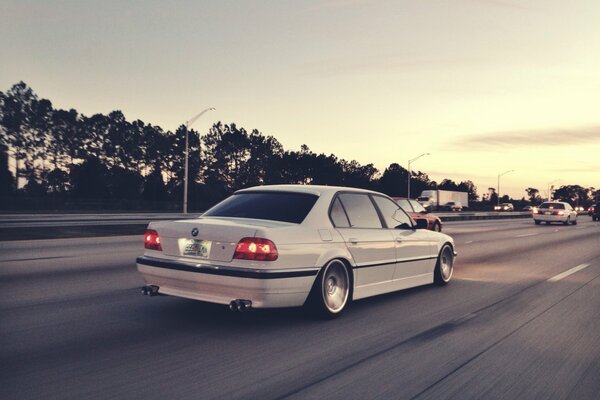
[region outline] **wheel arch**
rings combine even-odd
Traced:
[[[333,261],[338,260],[343,263],[347,270],[350,281],[349,289],[350,291],[348,298],[351,302],[353,299],[355,279],[354,270],[351,260],[352,258],[349,253],[346,255],[342,253],[331,257],[327,259],[319,264],[319,270],[314,279],[310,289],[305,300],[304,304],[310,300],[311,296],[314,291],[319,279],[321,278],[324,267]],[[320,257],[319,261],[325,259],[325,257]]]

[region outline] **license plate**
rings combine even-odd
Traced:
[[[186,240],[184,252],[184,255],[189,255],[207,259],[209,256],[211,244],[211,241],[192,239],[188,239],[190,240]]]
[[[547,215],[551,215],[553,213],[549,211],[547,211],[543,214]]]

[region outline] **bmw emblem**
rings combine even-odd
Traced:
[[[198,235],[199,231],[197,228],[193,228],[191,232],[191,234],[194,238],[195,237]]]

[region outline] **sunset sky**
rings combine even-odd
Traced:
[[[495,187],[498,173],[515,169],[501,179],[501,193],[521,198],[526,187],[537,187],[544,195],[548,182],[600,187],[600,0],[458,0],[378,1],[344,0],[306,1],[62,1],[4,0],[0,1],[0,91],[23,79],[39,96],[50,99],[56,107],[76,109],[87,115],[121,109],[129,120],[140,119],[172,130],[204,108],[212,106],[218,110],[204,115],[193,127],[204,133],[214,121],[233,122],[249,130],[255,128],[278,139],[286,149],[298,149],[306,143],[312,151],[373,164],[382,171],[393,161],[407,168],[407,160],[426,152],[431,152],[413,165],[434,179],[474,180],[480,195],[489,187]]]

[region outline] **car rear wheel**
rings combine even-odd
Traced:
[[[317,315],[329,318],[334,318],[342,314],[350,300],[351,282],[348,269],[342,260],[337,259],[329,262],[325,265],[317,277],[309,299],[311,308]]]
[[[536,225],[540,225],[541,223],[541,221],[535,220],[534,221]]]
[[[577,219],[573,220],[572,224],[575,225],[577,225]]]
[[[569,225],[571,222],[570,217],[571,216],[567,217],[567,220],[562,224],[566,225]]]
[[[436,285],[444,285],[448,283],[452,277],[454,261],[454,253],[450,245],[446,244],[442,248],[439,254],[437,262],[434,273],[434,281]]]

